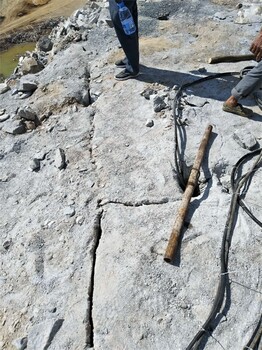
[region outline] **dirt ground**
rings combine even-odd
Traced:
[[[21,2],[17,1],[17,5],[14,6],[14,1],[0,2],[1,7],[0,8],[0,15],[6,17],[4,21],[0,25],[0,36],[7,34],[11,32],[16,31],[29,25],[35,23],[51,18],[63,16],[67,17],[71,15],[73,11],[85,5],[89,1],[85,0],[51,0],[46,4],[41,6],[33,7],[21,7]]]

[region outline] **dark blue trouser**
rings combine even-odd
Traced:
[[[125,5],[128,7],[132,15],[137,28],[137,30],[134,34],[130,35],[126,35],[123,30],[119,17],[118,12],[118,8],[117,4],[115,0],[109,0],[109,8],[110,14],[115,30],[116,34],[124,52],[126,56],[127,62],[127,69],[132,71],[134,73],[139,73],[139,53],[138,30],[138,17],[137,4],[136,0],[124,0]]]

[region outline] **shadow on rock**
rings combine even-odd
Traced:
[[[140,73],[141,73],[137,79],[148,83],[156,83],[164,85],[172,89],[176,84],[180,87],[185,85],[185,90],[190,88],[190,92],[194,95],[205,98],[209,98],[220,101],[225,101],[230,96],[232,88],[239,82],[239,78],[236,76],[239,72],[231,72],[211,73],[205,70],[203,71],[192,71],[187,73],[162,69],[140,65]]]

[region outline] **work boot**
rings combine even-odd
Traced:
[[[119,81],[121,81],[137,77],[139,74],[139,72],[135,73],[133,73],[129,71],[126,69],[122,71],[119,74],[115,75],[115,79]]]

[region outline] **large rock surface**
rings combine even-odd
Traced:
[[[180,132],[185,168],[190,169],[207,125],[212,125],[213,131],[200,173],[198,194],[191,201],[178,254],[171,265],[162,260],[183,194],[176,177],[174,133],[175,129],[172,109],[177,87],[215,73],[238,72],[254,61],[208,65],[206,60],[213,55],[247,54],[250,43],[260,28],[261,23],[234,23],[240,14],[235,1],[139,1],[141,73],[138,79],[118,83],[113,77],[116,71],[114,61],[123,56],[113,29],[107,25],[108,13],[107,2],[92,2],[92,6],[80,10],[54,29],[50,37],[54,44],[52,50],[45,54],[45,68],[36,74],[22,75],[20,68],[6,82],[10,89],[0,95],[1,101],[0,116],[8,116],[0,121],[0,186],[1,196],[0,241],[1,266],[0,273],[0,349],[61,350],[82,350],[92,348],[98,350],[184,350],[205,321],[212,307],[220,274],[220,248],[232,196],[230,176],[235,163],[252,149],[261,147],[262,123],[261,111],[251,95],[242,102],[254,110],[254,114],[249,120],[222,112],[222,104],[239,78],[239,74],[227,75],[185,88],[181,100],[181,124]],[[259,249],[261,229],[240,207],[231,244],[229,260],[230,293],[212,334],[198,349],[216,350],[223,349],[231,350],[243,349],[253,333],[261,313],[261,255]],[[254,215],[261,219],[261,165],[250,181],[245,200]],[[27,131],[18,135],[6,132],[7,125],[23,123]],[[20,111],[29,109],[35,113],[35,120],[24,120]],[[28,96],[18,89],[31,82],[34,89]],[[162,107],[157,110],[155,101],[163,101]],[[260,4],[252,1],[252,10]],[[158,20],[166,14],[169,20]],[[75,33],[76,22],[80,29]]]

